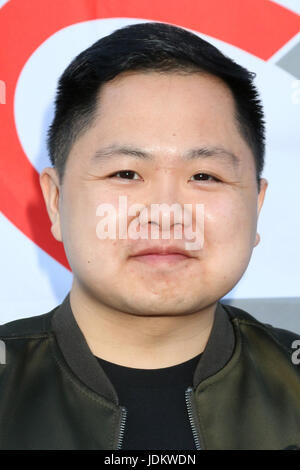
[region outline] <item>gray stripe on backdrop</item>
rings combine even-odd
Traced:
[[[288,297],[284,298],[266,298],[244,299],[221,299],[220,302],[227,305],[235,306],[244,310],[261,322],[270,324],[276,327],[285,329],[300,334],[300,297]]]
[[[288,72],[292,75],[299,79],[300,79],[300,42],[299,42],[276,63],[277,65]]]

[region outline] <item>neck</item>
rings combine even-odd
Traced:
[[[168,367],[185,362],[203,352],[207,343],[212,328],[217,302],[206,308],[194,313],[182,315],[161,315],[157,314],[149,316],[125,313],[103,304],[73,283],[70,293],[70,302],[73,314],[79,327],[83,334],[92,353],[96,356],[113,363],[128,367],[146,369],[152,369]]]

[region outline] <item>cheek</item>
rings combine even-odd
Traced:
[[[97,235],[97,225],[100,219],[96,213],[98,204],[112,202],[102,197],[100,198],[97,190],[87,191],[83,188],[77,187],[77,191],[72,190],[67,193],[69,196],[64,199],[61,211],[61,222],[64,248],[70,265],[74,272],[82,269],[90,271],[95,268],[95,264],[104,269],[104,263],[106,266],[106,259],[112,262],[115,258],[112,254],[113,249],[116,249],[115,240],[107,239],[100,239]],[[99,273],[103,270],[99,268]]]
[[[204,237],[205,236],[204,242],[209,249],[210,246],[231,247],[234,249],[245,247],[246,249],[251,245],[254,240],[256,231],[256,207],[253,198],[249,197],[242,197],[237,194],[232,195],[228,197],[224,194],[216,196],[206,203],[205,208]]]

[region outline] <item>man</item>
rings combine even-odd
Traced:
[[[264,162],[264,129],[263,110],[253,83],[253,74],[192,33],[167,24],[145,23],[123,28],[100,40],[73,60],[60,79],[54,120],[49,131],[49,149],[52,166],[41,171],[40,180],[54,238],[62,242],[74,277],[71,290],[60,306],[45,314],[8,323],[0,327],[0,337],[6,345],[7,359],[0,376],[0,448],[103,449],[281,449],[300,447],[300,368],[292,359],[294,343],[300,336],[262,323],[243,310],[221,304],[219,300],[236,285],[247,268],[253,249],[259,242],[257,222],[268,184],[261,176]],[[102,223],[105,210],[111,211],[108,222],[110,233],[105,237]],[[170,214],[170,237],[166,237],[166,210],[174,205],[176,210]],[[187,241],[188,227],[196,234],[198,244]],[[165,204],[158,218],[150,210],[156,204]],[[125,213],[120,207],[120,199],[133,209]],[[185,206],[187,210],[181,219],[178,207]],[[121,229],[114,237],[111,230],[114,226]]]

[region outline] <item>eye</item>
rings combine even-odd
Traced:
[[[199,173],[192,176],[195,177],[199,177],[195,180],[198,181],[202,181],[206,182],[208,181],[215,182],[217,183],[221,181],[218,178],[214,177],[211,175],[204,173]]]
[[[117,175],[124,175],[117,179],[132,179],[134,178],[130,178],[135,174],[136,175],[138,174],[134,171],[130,170],[124,170],[113,173],[109,176],[110,178],[117,177]],[[136,179],[135,177],[134,179]]]

